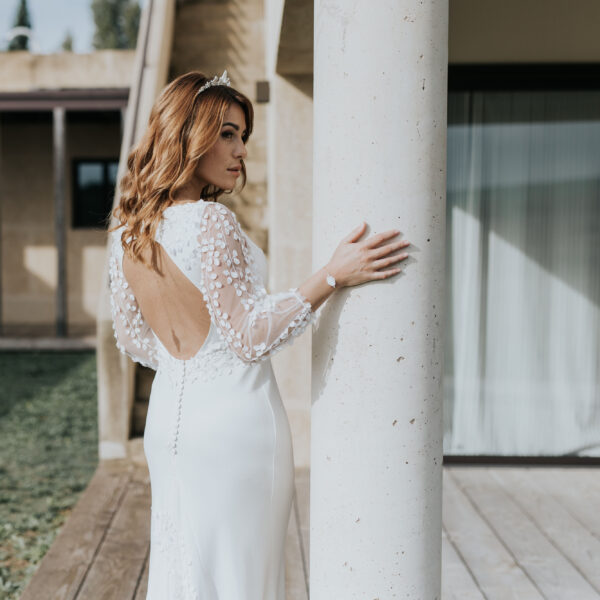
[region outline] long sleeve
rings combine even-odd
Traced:
[[[220,203],[207,203],[203,211],[198,239],[200,244],[202,291],[213,322],[230,347],[242,360],[249,362],[264,359],[303,332],[309,323],[314,322],[315,316],[308,301],[294,288],[279,293],[267,294],[264,284],[254,265],[254,260],[247,241],[233,212]]]
[[[112,232],[111,248],[109,262],[110,297],[113,329],[117,347],[120,351],[144,366],[157,370],[158,366],[156,351],[156,342],[153,332],[143,317],[136,299],[124,276],[122,268],[123,249],[120,242],[121,229]]]

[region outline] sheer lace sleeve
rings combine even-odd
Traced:
[[[308,324],[316,319],[308,301],[294,288],[279,293],[267,294],[264,284],[254,265],[254,258],[234,213],[222,204],[210,202],[204,207],[198,239],[201,253],[201,289],[213,322],[230,347],[243,361],[250,362],[266,358],[304,331]]]
[[[122,268],[123,250],[120,239],[122,230],[118,229],[111,233],[112,238],[109,262],[110,294],[111,310],[114,334],[117,347],[120,351],[144,366],[157,370],[158,366],[156,351],[156,341],[151,329],[144,319],[137,302],[124,276]]]

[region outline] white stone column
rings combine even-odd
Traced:
[[[107,236],[107,251],[102,278],[103,284],[97,310],[97,350],[99,459],[104,460],[127,457],[135,390],[135,363],[119,352],[115,344],[110,307],[109,288],[109,240]],[[142,10],[131,86],[124,123],[117,180],[121,179],[126,170],[126,161],[132,147],[143,135],[152,107],[159,93],[168,82],[168,71],[170,62],[175,12],[175,0],[147,0]],[[113,201],[118,203],[118,192]]]
[[[313,339],[313,373],[311,441],[310,586],[312,600],[351,599],[440,599],[441,553],[443,312],[444,266],[448,0],[394,0],[346,2],[342,0],[315,1],[314,118],[313,270],[325,264],[341,238],[365,220],[369,227],[363,238],[396,227],[412,244],[403,272],[387,280],[339,290],[324,306]]]

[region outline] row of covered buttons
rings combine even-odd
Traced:
[[[177,417],[173,441],[171,446],[173,455],[177,455],[177,444],[181,419],[182,407],[183,394],[185,378],[185,369],[186,365],[185,360],[182,364],[182,375],[179,388],[177,412]]]

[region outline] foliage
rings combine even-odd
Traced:
[[[67,31],[64,38],[61,46],[63,51],[73,52],[73,37],[70,31]]]
[[[141,11],[139,3],[135,0],[92,0],[91,6],[96,27],[93,40],[94,49],[131,49],[136,47],[137,36]]]
[[[16,600],[30,578],[93,474],[98,463],[97,446],[97,416],[96,361],[94,352],[1,352],[0,357],[0,370],[3,387],[0,391],[0,598]]]
[[[27,4],[27,0],[20,0],[13,27],[26,27],[31,29],[31,20]],[[9,43],[7,49],[10,51],[25,50],[29,50],[29,38],[25,35],[16,35]]]

